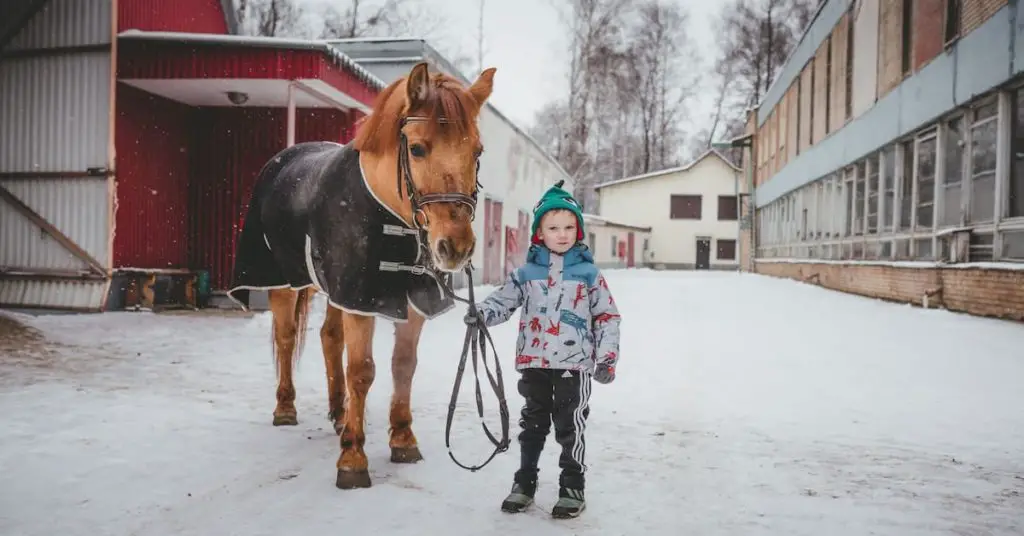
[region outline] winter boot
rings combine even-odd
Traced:
[[[584,489],[576,489],[560,486],[559,491],[559,497],[550,514],[555,518],[562,519],[574,518],[580,515],[585,508]]]
[[[510,513],[516,513],[521,512],[533,503],[534,496],[536,491],[536,482],[528,483],[523,483],[516,481],[513,485],[511,491],[504,500],[501,506],[502,511]]]

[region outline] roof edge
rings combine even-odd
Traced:
[[[147,41],[159,41],[183,44],[200,43],[215,45],[314,50],[325,52],[338,65],[352,72],[357,78],[379,92],[386,86],[382,80],[349,57],[323,40],[313,40],[271,37],[179,32],[148,31],[129,29],[116,34],[119,39]]]
[[[594,187],[597,190],[607,187],[641,180],[663,176],[669,174],[688,170],[711,155],[716,156],[736,172],[743,170],[736,165],[714,148],[709,148],[688,163],[683,165],[631,176],[615,179],[599,184]]]

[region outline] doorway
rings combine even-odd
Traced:
[[[710,270],[710,251],[711,239],[704,237],[698,237],[696,243],[696,263],[695,268],[698,270]]]

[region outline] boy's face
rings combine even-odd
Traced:
[[[577,241],[577,221],[575,215],[567,210],[553,210],[544,214],[539,225],[539,235],[544,245],[553,252],[561,254],[567,252]]]

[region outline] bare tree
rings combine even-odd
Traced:
[[[689,151],[692,156],[708,149],[716,138],[729,138],[739,135],[744,127],[747,111],[759,104],[814,15],[819,0],[735,0],[722,5],[715,33],[721,37],[721,51],[715,63],[715,75],[717,80],[715,107],[707,126],[696,133],[691,140]]]
[[[309,27],[302,21],[304,10],[292,0],[239,0],[236,12],[242,34],[271,37],[310,37]]]

